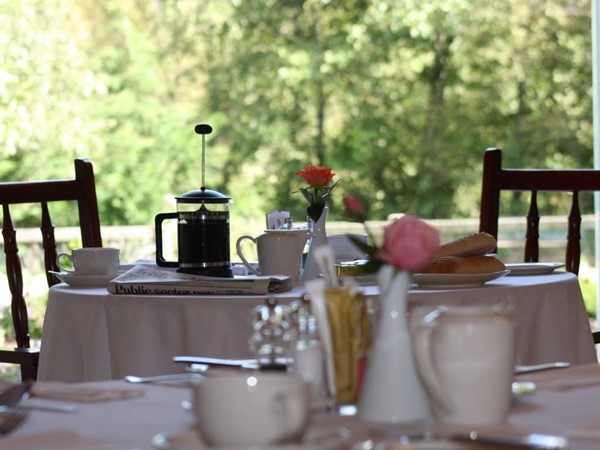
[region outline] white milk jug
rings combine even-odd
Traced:
[[[300,280],[300,274],[302,266],[302,256],[305,245],[310,235],[309,230],[266,230],[263,234],[255,238],[249,235],[244,235],[238,238],[236,245],[236,250],[243,263],[250,271],[256,275],[289,275],[295,283]],[[258,272],[248,261],[243,254],[241,248],[241,244],[246,238],[256,244],[259,268]]]
[[[415,332],[414,347],[418,370],[427,391],[435,417],[442,423],[465,425],[478,425],[502,423],[507,416],[512,399],[511,389],[514,367],[514,351],[515,341],[513,324],[509,317],[499,312],[497,308],[489,306],[462,306],[458,307],[440,307],[424,317],[416,327]]]

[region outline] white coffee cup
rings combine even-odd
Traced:
[[[72,250],[72,254],[62,253],[59,254],[56,261],[59,268],[63,271],[75,274],[89,276],[93,275],[97,276],[110,275],[115,275],[118,271],[120,262],[119,249],[106,247],[85,247]],[[60,261],[64,259],[70,260],[70,264],[73,268],[63,266]]]
[[[194,408],[199,433],[207,444],[215,446],[256,446],[299,442],[307,426],[309,401],[308,384],[292,374],[284,373],[257,373],[250,374],[226,374],[208,377],[196,383],[193,388]]]
[[[493,306],[457,306],[455,307],[441,307],[425,316],[415,328],[414,350],[418,369],[430,400],[434,414],[441,423],[460,425],[486,425],[502,423],[506,419],[512,400],[512,392],[511,387],[513,378],[515,337],[513,321]]]

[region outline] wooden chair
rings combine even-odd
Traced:
[[[498,239],[498,226],[501,191],[529,191],[531,195],[526,220],[526,230],[524,254],[524,262],[539,262],[539,223],[540,219],[537,201],[537,192],[542,191],[563,191],[572,193],[570,209],[567,220],[567,231],[565,260],[566,270],[577,275],[579,270],[581,249],[580,241],[581,215],[579,204],[579,193],[583,191],[600,191],[600,170],[588,169],[567,169],[563,170],[545,169],[502,169],[502,153],[500,148],[491,148],[486,150],[484,156],[480,220],[480,230],[489,233]],[[595,344],[600,343],[600,331],[593,331]]]
[[[23,294],[23,281],[21,261],[18,254],[17,233],[12,219],[10,206],[17,204],[39,204],[41,208],[41,229],[47,282],[49,287],[61,281],[55,276],[47,271],[57,271],[56,259],[57,255],[54,228],[48,206],[49,202],[77,202],[79,222],[83,247],[102,247],[102,242],[93,168],[91,161],[85,158],[75,159],[75,179],[39,181],[7,182],[0,183],[0,203],[2,207],[2,230],[8,283],[11,294],[11,310],[17,346],[14,350],[0,350],[0,362],[20,365],[22,380],[36,380],[39,355],[39,350],[30,346],[30,339],[27,307]]]

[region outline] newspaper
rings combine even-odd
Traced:
[[[137,265],[112,280],[108,283],[107,288],[110,293],[124,295],[258,295],[290,291],[294,285],[290,276],[236,276],[232,278],[209,277],[170,271],[147,265]]]

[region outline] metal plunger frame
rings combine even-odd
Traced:
[[[205,187],[205,135],[212,133],[212,127],[207,124],[199,124],[195,126],[195,133],[202,135],[202,157],[201,162],[202,166],[202,170],[201,177],[202,175],[201,184],[201,189],[203,192],[206,188]]]

